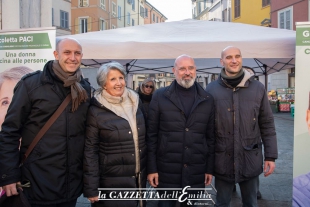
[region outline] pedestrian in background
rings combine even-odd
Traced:
[[[276,135],[273,115],[268,100],[264,85],[254,79],[254,73],[250,70],[242,69],[242,57],[240,49],[230,46],[224,49],[221,54],[221,62],[223,68],[217,81],[212,82],[207,85],[206,91],[213,95],[215,102],[215,131],[216,129],[215,164],[214,172],[215,178],[215,188],[217,189],[216,204],[217,207],[229,207],[235,182],[239,184],[241,192],[243,207],[257,207],[258,176],[264,171],[264,175],[268,176],[272,174],[275,168],[275,160],[278,156]],[[264,146],[264,168],[263,164],[262,143]]]
[[[152,96],[155,90],[156,90],[155,85],[155,81],[153,79],[149,78],[147,78],[139,85],[138,92],[141,101],[142,101],[144,112],[146,116],[146,119],[148,113],[149,105],[152,99]]]
[[[23,189],[24,193],[33,207],[51,206],[64,207],[75,207],[77,199],[81,194],[83,186],[82,178],[83,172],[82,167],[86,117],[90,99],[90,84],[83,79],[80,68],[81,60],[83,55],[81,45],[74,39],[66,38],[59,40],[56,44],[56,51],[54,51],[55,60],[48,61],[45,65],[42,71],[38,71],[25,76],[19,81],[15,89],[13,98],[2,126],[0,134],[0,186],[3,186],[7,196],[18,195],[17,188],[20,184],[28,184]],[[64,100],[71,96],[72,100],[35,146],[29,156],[20,168],[21,159],[32,142],[34,138]],[[19,141],[22,136],[20,151],[18,150]]]

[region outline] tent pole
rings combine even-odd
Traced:
[[[267,65],[265,64],[263,65],[264,69],[265,81],[265,90],[268,91],[267,88],[268,90],[268,78],[267,69]]]

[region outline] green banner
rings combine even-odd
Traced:
[[[32,33],[28,34],[10,34],[0,35],[0,50],[7,50],[26,49],[50,49],[52,48],[49,39],[48,33]]]
[[[310,27],[299,27],[301,28],[296,28],[296,46],[310,46]]]

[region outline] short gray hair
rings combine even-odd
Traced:
[[[124,77],[126,80],[126,71],[125,69],[120,63],[116,62],[112,62],[104,64],[98,69],[97,76],[97,82],[100,88],[101,87],[105,86],[105,85],[107,81],[107,76],[111,69],[112,70],[118,70]]]

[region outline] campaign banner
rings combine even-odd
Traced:
[[[295,101],[294,105],[295,107],[294,130],[294,147],[293,170],[293,206],[310,206],[310,166],[309,162],[310,158],[310,149],[309,151],[310,143],[310,22],[303,22],[301,23],[296,23],[296,51],[295,68]]]
[[[0,31],[0,72],[13,67],[26,66],[34,70],[42,70],[46,62],[50,60],[54,59],[53,52],[55,50],[55,46],[56,32],[55,28],[36,28],[32,30],[30,29],[24,30],[22,29],[18,31]]]

